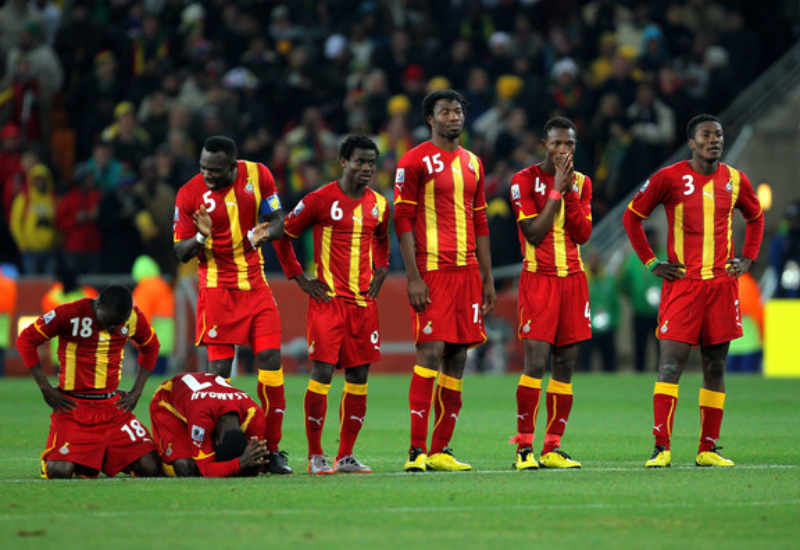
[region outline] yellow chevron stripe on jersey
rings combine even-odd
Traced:
[[[203,250],[207,263],[206,284],[207,288],[217,288],[218,284],[218,276],[219,270],[213,251],[213,245],[214,243],[213,234],[210,234]]]
[[[260,207],[262,198],[261,193],[259,172],[257,163],[249,161],[245,161],[248,175],[248,184],[252,185],[253,189],[255,204],[255,218],[254,223],[257,224],[260,222]],[[260,247],[255,250],[258,255],[260,268],[259,271],[261,277],[264,283],[268,285],[265,273],[263,268],[264,262],[262,250]]]
[[[174,406],[164,400],[160,400],[158,405],[166,409],[185,424],[187,423],[187,418],[180,414]]]
[[[703,280],[713,279],[714,275],[713,272],[715,253],[715,209],[716,211],[714,181],[712,178],[710,181],[703,185],[702,192],[703,222],[702,264],[700,273]]]
[[[348,277],[348,282],[349,288],[355,298],[356,304],[362,307],[366,307],[366,301],[360,293],[360,263],[361,243],[363,231],[363,213],[362,204],[357,205],[353,212],[353,226],[351,238],[350,257],[350,263]],[[356,222],[357,219],[361,220],[361,223]]]
[[[245,257],[244,242],[245,236],[242,231],[240,223],[239,208],[234,185],[225,196],[225,206],[229,219],[231,235],[231,246],[234,262],[237,268],[237,288],[240,290],[250,290],[251,286],[248,279],[248,265]]]
[[[320,257],[321,265],[316,267],[317,277],[326,283],[330,288],[329,296],[336,296],[337,294],[335,286],[335,282],[331,272],[332,236],[333,229],[330,225],[323,228],[321,242],[321,252]]]
[[[674,224],[673,233],[674,249],[676,256],[677,263],[685,264],[684,251],[684,204],[680,203],[675,206],[674,213]]]
[[[555,214],[552,226],[552,230],[554,253],[554,260],[557,274],[560,278],[568,276],[567,257],[566,236],[564,227],[566,218],[565,213],[565,205],[563,200],[560,200],[557,213]]]
[[[438,233],[435,198],[435,179],[431,179],[424,183],[424,197],[423,195],[426,233],[427,263],[426,268],[430,272],[438,269],[439,244],[438,239]]]
[[[461,156],[456,156],[451,166],[451,170],[453,175],[454,189],[454,207],[455,223],[456,245],[456,266],[462,266],[466,265],[467,238],[466,213],[464,195],[465,184],[463,174],[464,166],[461,165]]]
[[[256,412],[256,407],[248,407],[247,414],[245,419],[240,426],[243,432],[246,432],[247,428],[248,428],[249,424],[254,417]]]
[[[64,354],[65,365],[63,365],[65,375],[64,382],[64,390],[67,391],[75,390],[76,368],[76,356],[77,342],[67,342]]]
[[[96,389],[104,388],[107,384],[110,341],[111,336],[107,330],[100,330],[98,337],[97,347],[95,353],[96,363],[94,384]]]
[[[732,258],[734,253],[733,246],[732,229],[733,231],[733,210],[738,200],[738,196],[740,191],[741,177],[740,172],[732,167],[728,166],[730,176],[731,194],[731,199],[728,218],[727,245],[727,253],[726,258]]]

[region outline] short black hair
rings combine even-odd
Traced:
[[[435,104],[440,100],[458,101],[465,112],[469,104],[464,95],[457,91],[449,89],[445,89],[443,90],[437,90],[429,94],[423,99],[422,110],[423,118],[426,124],[428,124],[428,117],[433,116]]]
[[[117,313],[121,316],[129,315],[132,310],[133,304],[132,293],[128,288],[120,284],[112,284],[102,290],[97,299],[97,304],[101,306]]]
[[[243,455],[248,444],[248,440],[244,432],[240,429],[234,429],[224,432],[219,443],[215,445],[216,462],[226,462],[240,457]]]
[[[355,134],[345,138],[340,145],[339,152],[339,158],[348,160],[357,148],[375,151],[377,157],[380,153],[377,144],[369,137],[363,134]]]
[[[203,149],[210,153],[214,153],[223,152],[229,159],[236,160],[238,153],[237,146],[233,140],[224,136],[211,136],[204,141]]]
[[[697,126],[702,123],[707,122],[715,122],[723,126],[719,118],[713,115],[709,114],[701,114],[694,117],[688,122],[686,130],[687,134],[687,139],[694,139],[695,134]]]
[[[575,124],[569,119],[565,117],[558,116],[550,119],[546,122],[544,127],[543,134],[543,139],[547,140],[547,136],[552,129],[557,128],[571,130],[577,134],[577,130]]]

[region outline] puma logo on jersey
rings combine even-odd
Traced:
[[[712,199],[714,199],[714,196],[712,194],[705,191],[703,191],[703,195],[704,195]]]
[[[354,216],[352,217],[353,221],[359,224],[362,224],[363,226],[362,218]]]

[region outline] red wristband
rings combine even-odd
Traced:
[[[548,196],[550,199],[557,200],[561,200],[562,198],[562,194],[556,190],[555,189],[551,189]]]

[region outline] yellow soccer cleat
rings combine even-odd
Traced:
[[[565,469],[577,469],[581,468],[581,463],[574,460],[559,448],[552,449],[552,451],[541,456],[539,464],[542,468]]]
[[[539,465],[531,447],[526,447],[519,450],[516,455],[516,460],[512,467],[518,470],[531,470],[538,469]]]
[[[425,472],[427,468],[427,454],[419,447],[411,447],[409,453],[409,458],[404,467],[404,471],[411,472]]]
[[[432,470],[445,471],[467,471],[472,469],[470,464],[459,462],[453,455],[453,449],[446,447],[440,453],[436,453],[428,457],[427,462],[427,467]]]
[[[659,468],[670,467],[671,463],[671,451],[664,446],[656,446],[652,455],[645,465],[646,468]]]
[[[736,465],[733,461],[722,456],[718,451],[722,449],[722,447],[713,447],[708,451],[699,453],[696,459],[696,466],[703,467],[732,467]]]

